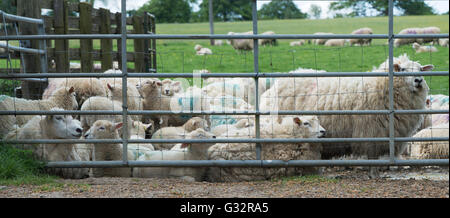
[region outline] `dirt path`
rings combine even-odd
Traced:
[[[30,185],[20,186],[0,186],[0,197],[30,197],[34,198],[71,197],[119,197],[129,198],[142,197],[146,198],[161,197],[222,197],[237,197],[241,198],[268,197],[294,197],[317,198],[363,197],[426,198],[449,198],[449,178],[448,169],[438,169],[390,171],[383,174],[383,178],[369,180],[365,171],[333,170],[327,170],[323,176],[286,178],[272,181],[264,181],[229,183],[186,182],[174,179],[113,178],[89,178],[81,180],[61,180],[54,184],[35,186]]]

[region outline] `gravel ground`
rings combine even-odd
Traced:
[[[449,198],[449,168],[434,168],[417,169],[405,168],[383,172],[380,179],[368,179],[366,170],[347,170],[335,168],[327,168],[322,177],[303,177],[287,178],[270,181],[264,181],[229,183],[187,182],[174,179],[112,178],[89,178],[81,180],[60,180],[55,184],[35,186],[31,185],[15,186],[0,186],[0,197],[5,198],[13,197],[24,198],[69,198],[73,197],[92,198],[104,197],[123,198],[145,198],[162,197],[169,198],[188,197],[199,198],[210,197],[221,198],[225,197],[254,198],[279,197],[326,198],[358,197],[381,198],[387,197],[392,198]]]

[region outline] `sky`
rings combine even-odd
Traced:
[[[331,1],[319,0],[314,1],[298,0],[294,0],[294,2],[297,6],[302,12],[307,13],[311,5],[314,4],[322,7],[321,19],[325,18],[329,18],[333,14],[328,13],[328,7]],[[434,8],[435,11],[439,14],[445,13],[445,12],[449,11],[449,0],[429,0],[424,2],[428,3],[427,4]],[[120,12],[120,0],[106,0],[107,4],[106,5],[99,1],[95,1],[94,7],[97,8],[102,7],[110,9],[113,12]],[[149,0],[127,0],[127,10],[137,9],[144,5]],[[270,2],[270,0],[257,0],[257,9],[259,10],[262,6],[262,5],[266,4]],[[194,5],[193,8],[194,12],[199,10],[198,5]],[[198,0],[199,5],[203,0]],[[396,11],[393,12],[396,14]]]

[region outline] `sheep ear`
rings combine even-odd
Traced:
[[[297,125],[301,125],[302,123],[301,119],[297,117],[293,118],[293,120]]]
[[[173,83],[173,85],[177,85],[177,86],[181,84],[181,82],[179,81],[177,81]]]
[[[196,120],[192,120],[191,124],[194,125],[198,122]]]
[[[74,91],[74,87],[72,87],[69,89],[69,93],[73,93]]]
[[[123,126],[123,122],[119,122],[121,123],[117,123],[113,124],[115,125],[115,129],[119,129]]]
[[[394,67],[394,71],[399,72],[400,70],[400,66],[398,64],[394,64],[393,67]]]
[[[191,145],[188,143],[182,143],[181,146],[181,148],[185,148]]]
[[[108,82],[107,85],[108,89],[112,91],[113,89],[113,88]]]
[[[434,65],[424,65],[426,66],[421,66],[421,71],[432,71],[430,70],[434,69]]]

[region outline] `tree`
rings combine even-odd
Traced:
[[[145,4],[137,10],[137,14],[141,14],[145,12],[149,12],[155,16],[158,23],[175,23],[173,22],[182,23],[190,22],[189,21],[191,14],[191,7],[189,4],[192,0],[151,0]]]
[[[215,21],[222,21],[243,20],[252,20],[252,2],[248,0],[213,0],[213,16]],[[208,21],[209,17],[209,0],[203,0],[199,7],[200,9],[198,13],[198,19],[201,21]]]
[[[15,0],[0,0],[0,10],[1,10],[7,13],[11,14],[15,14],[17,13],[16,10]],[[0,23],[2,22],[1,20]]]
[[[272,0],[270,3],[263,5],[258,14],[261,19],[302,19],[307,17],[307,14],[301,12],[293,2],[292,0]]]
[[[330,11],[339,11],[345,9],[350,9],[351,11],[346,15],[351,17],[366,16],[368,10],[373,10],[378,13],[377,16],[388,16],[389,10],[388,5],[388,1],[376,0],[367,0],[363,1],[359,0],[342,0],[344,1],[332,2],[329,7]],[[422,0],[394,0],[394,7],[398,9],[403,12],[402,15],[423,15],[434,14],[433,9],[429,6]]]
[[[309,11],[310,17],[317,19],[319,19],[321,15],[322,9],[320,6],[314,4],[313,3],[310,7]]]

